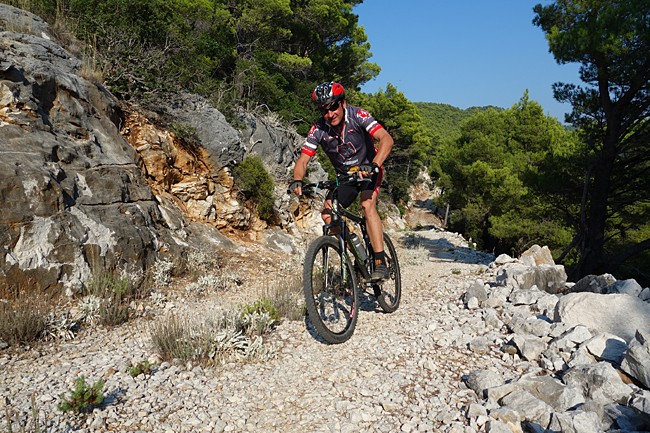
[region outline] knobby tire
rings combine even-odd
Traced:
[[[389,277],[378,285],[381,290],[381,295],[377,297],[377,301],[384,312],[391,313],[396,311],[399,306],[401,295],[401,276],[399,262],[397,256],[396,250],[391,240],[388,235],[384,232],[384,242],[387,266],[389,270]]]
[[[305,257],[303,277],[305,301],[309,318],[318,334],[329,343],[336,344],[345,342],[352,336],[357,322],[359,299],[359,291],[353,267],[348,257],[343,265],[347,268],[345,279],[343,279],[341,254],[337,238],[330,236],[321,236],[310,244]]]

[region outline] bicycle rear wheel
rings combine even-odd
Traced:
[[[376,293],[381,292],[377,299],[380,306],[385,312],[390,313],[396,311],[399,305],[401,297],[401,279],[400,268],[395,248],[391,240],[388,235],[384,233],[384,240],[386,263],[389,270],[389,277],[379,284],[372,285]]]
[[[347,341],[353,334],[356,324],[358,312],[358,288],[353,268],[348,258],[343,262],[337,239],[331,236],[321,236],[312,242],[306,253],[304,267],[303,277],[305,301],[309,317],[318,334],[329,343],[337,344]]]

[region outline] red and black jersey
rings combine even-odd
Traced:
[[[347,173],[350,167],[372,162],[377,150],[374,143],[373,137],[377,130],[384,128],[367,111],[360,108],[348,105],[345,110],[345,119],[343,135],[339,135],[332,126],[327,123],[322,117],[313,125],[302,148],[302,152],[313,158],[316,153],[316,149],[320,145],[328,156],[337,172],[341,174]]]

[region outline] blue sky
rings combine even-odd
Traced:
[[[571,112],[570,104],[561,104],[554,100],[551,87],[554,81],[580,83],[577,64],[558,65],[549,50],[543,31],[532,23],[534,17],[533,6],[538,3],[549,4],[548,0],[366,0],[353,11],[359,16],[359,24],[365,28],[373,55],[370,60],[381,67],[381,73],[362,87],[363,91],[373,93],[391,83],[411,101],[445,103],[464,109],[474,106],[491,105],[508,108],[517,102],[528,88],[530,99],[539,102],[547,114],[564,121],[564,113]]]

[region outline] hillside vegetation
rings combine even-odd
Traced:
[[[428,170],[443,192],[440,202],[452,208],[451,228],[471,237],[482,249],[516,254],[534,243],[550,245],[556,258],[574,272],[573,277],[610,271],[650,281],[650,198],[648,144],[648,115],[650,108],[650,31],[647,26],[648,2],[599,0],[586,3],[559,2],[535,6],[535,23],[547,36],[550,50],[558,62],[579,62],[583,86],[557,83],[554,87],[556,99],[573,104],[573,111],[567,118],[571,131],[544,113],[543,108],[525,94],[509,108],[482,107],[463,110],[447,105],[409,101],[393,84],[370,95],[359,91],[361,85],[378,75],[381,66],[370,62],[372,48],[353,8],[363,0],[247,0],[235,2],[222,0],[11,0],[7,3],[29,8],[54,23],[63,37],[71,31],[83,41],[86,75],[105,85],[120,98],[155,110],[158,100],[180,90],[204,95],[236,124],[236,109],[272,111],[304,134],[316,117],[309,96],[317,82],[339,80],[347,89],[350,102],[365,107],[393,134],[396,144],[389,160],[385,188],[389,197],[404,211],[410,188],[420,172]]]
[[[448,104],[429,102],[415,102],[416,107],[418,108],[425,125],[434,136],[446,139],[457,139],[460,135],[460,129],[462,122],[478,112],[484,111],[490,108],[499,109],[498,107],[471,107],[466,109],[462,109]]]

